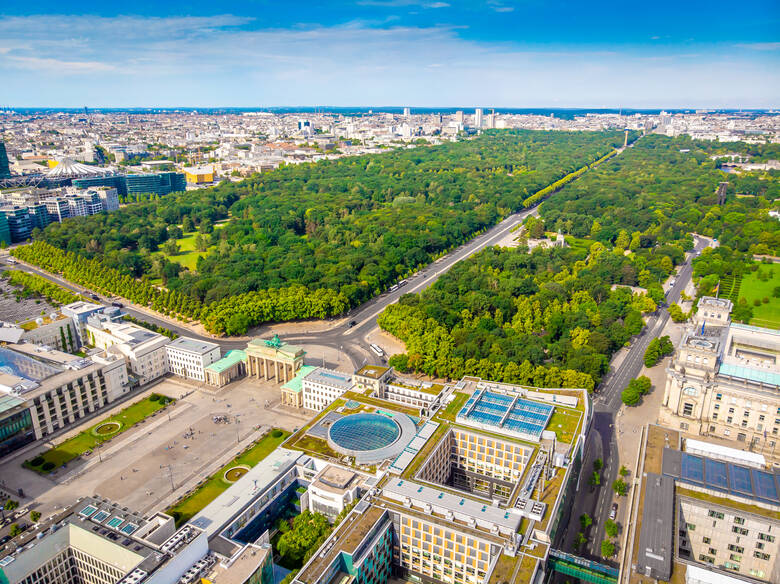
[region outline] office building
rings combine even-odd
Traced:
[[[403,113],[404,117],[410,117],[410,108],[408,107],[404,107]]]
[[[476,108],[475,112],[474,121],[474,127],[478,129],[482,128],[483,124],[483,109],[481,108]]]
[[[7,178],[11,177],[9,161],[5,145],[3,142],[0,142],[0,179]]]
[[[368,477],[353,470],[333,465],[328,465],[319,471],[309,485],[306,493],[308,497],[308,509],[313,512],[318,512],[324,514],[332,521],[349,505],[358,499],[361,493],[367,489],[366,485]]]
[[[16,206],[8,206],[4,207],[0,207],[0,214],[4,215],[7,221],[10,233],[10,238],[13,243],[22,242],[30,238],[32,229],[29,211],[26,207]]]
[[[354,374],[353,379],[354,383],[360,391],[367,391],[379,395],[382,386],[388,382],[393,376],[393,368],[375,365],[365,365]]]
[[[172,192],[183,191],[186,189],[186,184],[185,175],[181,173],[171,172],[163,172],[159,173],[135,174],[126,175],[124,178],[126,183],[126,194],[149,193],[160,195],[165,195]]]
[[[41,202],[36,203],[31,203],[27,205],[31,225],[32,229],[38,228],[39,229],[43,229],[52,222],[45,203]]]
[[[60,351],[74,353],[79,349],[80,345],[73,320],[61,311],[56,311],[45,315],[36,317],[20,324],[22,332],[20,341],[30,343],[50,346]]]
[[[11,234],[9,224],[7,219],[4,213],[0,213],[0,244],[7,246],[14,242],[11,240]]]
[[[88,358],[82,358],[44,346],[27,343],[4,345],[0,350],[0,407],[0,456],[31,442],[45,437],[74,423],[85,416],[105,407],[130,390],[124,359],[105,353]]]
[[[66,196],[69,208],[69,213],[70,217],[74,217],[87,216],[93,213],[88,213],[87,205],[87,201],[83,197],[73,196]]]
[[[733,323],[730,322],[731,300],[703,296],[699,301],[697,314],[693,324],[683,335],[667,371],[667,380],[659,420],[661,424],[692,434],[717,437],[738,442],[765,453],[775,454],[780,437],[780,349],[780,331]]]
[[[768,464],[764,456],[703,441],[684,438],[682,432],[654,425],[643,428],[640,466],[635,475],[641,480],[633,497],[632,515],[625,523],[632,528],[627,535],[624,582],[631,578],[683,582],[691,584],[717,583],[732,584],[780,581],[780,473]]]
[[[111,175],[98,177],[92,177],[76,178],[72,180],[72,186],[73,186],[79,189],[86,189],[103,186],[117,189],[118,194],[123,196],[127,194],[127,184],[124,175],[119,175],[115,174]]]
[[[66,219],[71,217],[70,205],[68,201],[65,197],[51,197],[43,200],[48,214],[52,221],[61,222]]]
[[[107,212],[115,211],[119,209],[119,201],[117,188],[102,186],[94,188],[93,192],[96,192],[103,205],[103,209]]]
[[[214,176],[215,176],[213,167],[207,166],[199,166],[197,167],[188,167],[183,169],[187,184],[202,184],[214,182]]]
[[[392,401],[415,408],[419,410],[426,410],[436,407],[440,402],[440,395],[444,388],[441,384],[402,378],[394,376],[379,385],[378,397]]]
[[[123,357],[136,382],[140,385],[144,385],[164,375],[168,372],[167,352],[165,346],[171,341],[167,337],[144,328],[127,322],[115,322],[108,316],[104,314],[95,314],[87,318],[86,332],[88,340],[93,346],[104,349],[109,353]]]
[[[309,372],[301,379],[302,393],[302,407],[314,411],[320,411],[324,409],[345,392],[353,388],[352,375],[324,368],[316,368]]]
[[[205,368],[219,360],[221,355],[219,345],[185,337],[180,337],[168,343],[165,347],[167,354],[169,371],[177,376],[202,382],[206,381]]]
[[[173,518],[161,512],[147,517],[107,500],[96,496],[83,498],[45,523],[37,536],[33,534],[20,536],[17,546],[0,554],[0,581],[12,584],[151,584],[196,583],[210,569],[215,560],[209,556],[208,542],[204,532],[188,524],[177,530]]]
[[[480,414],[490,400],[498,402],[500,397],[509,398],[496,424],[507,418],[506,426],[523,424],[523,439],[504,434],[505,428],[489,433],[452,424],[437,415],[413,429],[409,440],[392,402],[378,413],[366,413],[359,397],[353,397],[341,407],[320,414],[302,439],[309,453],[321,440],[340,453],[340,463],[352,464],[350,449],[375,454],[385,453],[391,463],[374,484],[366,483],[370,496],[364,496],[295,577],[295,584],[326,584],[341,580],[383,584],[391,577],[410,581],[467,584],[529,583],[543,581],[551,542],[569,519],[571,499],[577,487],[584,442],[592,411],[586,390],[537,390],[467,378],[455,384],[457,394],[467,393],[473,400],[461,409],[466,417],[488,419]],[[551,409],[571,417],[572,424],[565,434],[549,429]],[[544,419],[531,419],[532,406],[542,407]],[[345,483],[350,473],[338,473],[337,488]],[[312,495],[316,479],[308,486],[309,507],[313,507]],[[362,466],[356,453],[354,465]],[[519,401],[523,412],[515,410]]]
[[[103,313],[115,319],[119,317],[120,313],[119,309],[115,307],[106,307],[102,305],[82,301],[78,301],[61,307],[61,313],[71,319],[73,323],[78,346],[83,346],[91,343],[86,331],[87,319],[91,316],[98,313]]]

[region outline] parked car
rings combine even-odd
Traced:
[[[609,514],[609,519],[614,520],[615,520],[617,513],[618,509],[618,505],[617,503],[613,503]]]

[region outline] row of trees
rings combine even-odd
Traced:
[[[79,296],[37,275],[17,270],[11,270],[3,272],[3,276],[7,278],[11,284],[22,287],[25,294],[42,296],[57,304],[68,304],[80,300]]]
[[[674,346],[669,336],[665,334],[665,336],[651,340],[644,354],[644,363],[646,367],[652,367],[658,363],[663,358],[673,353],[674,349]]]

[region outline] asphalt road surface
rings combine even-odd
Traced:
[[[579,531],[579,517],[585,512],[594,520],[590,530],[589,546],[591,558],[601,560],[600,545],[605,536],[604,526],[611,510],[613,499],[612,483],[617,479],[619,470],[618,451],[614,429],[615,417],[622,404],[621,394],[630,381],[638,376],[643,366],[644,354],[650,342],[661,334],[670,317],[666,307],[659,309],[656,314],[648,318],[646,327],[635,339],[621,364],[604,378],[594,401],[594,418],[587,439],[580,482],[581,486],[573,503],[570,525],[558,546],[572,551],[574,539]],[[683,265],[675,278],[675,285],[666,292],[666,304],[677,302],[692,276],[692,259],[709,244],[708,240],[696,237],[694,252]],[[604,464],[601,473],[601,487],[594,489],[587,484],[593,469],[593,461],[600,457]],[[625,499],[618,504],[625,506]]]

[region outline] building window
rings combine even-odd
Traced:
[[[737,534],[740,535],[746,536],[750,533],[749,532],[748,530],[741,527],[735,526],[732,527],[732,532]]]
[[[754,557],[763,560],[768,560],[770,559],[770,555],[759,551],[755,551],[754,553]]]
[[[739,571],[739,565],[735,563],[727,561],[723,563],[725,568],[730,570]]]
[[[693,407],[694,407],[692,403],[685,403],[684,406],[683,411],[683,415],[688,416],[692,416],[693,414]]]
[[[690,396],[696,396],[697,394],[697,390],[695,387],[689,386],[683,389],[683,394]]]
[[[707,556],[703,554],[702,553],[699,557],[699,561],[711,564],[714,564],[715,561],[713,557]]]
[[[729,544],[728,549],[732,552],[740,553],[740,554],[744,552],[744,548],[741,547],[733,544]]]
[[[738,525],[744,525],[745,523],[745,519],[741,517],[737,516],[735,516],[734,519],[734,523]]]
[[[704,544],[709,544],[711,543],[711,539],[710,538],[705,536],[702,540]]]
[[[775,537],[773,535],[765,534],[760,532],[758,535],[758,539],[762,541],[766,541],[770,543],[772,543],[775,541]]]
[[[723,519],[724,517],[724,513],[711,510],[707,513],[709,517],[713,517],[717,519]]]
[[[743,441],[743,443],[746,439],[746,435],[747,434],[739,432],[741,433],[738,433],[737,438],[738,441]]]
[[[689,424],[684,422],[681,422],[680,425],[680,429],[686,431],[689,429]]]
[[[717,393],[715,398],[717,402],[722,400],[722,395],[721,393]]]

